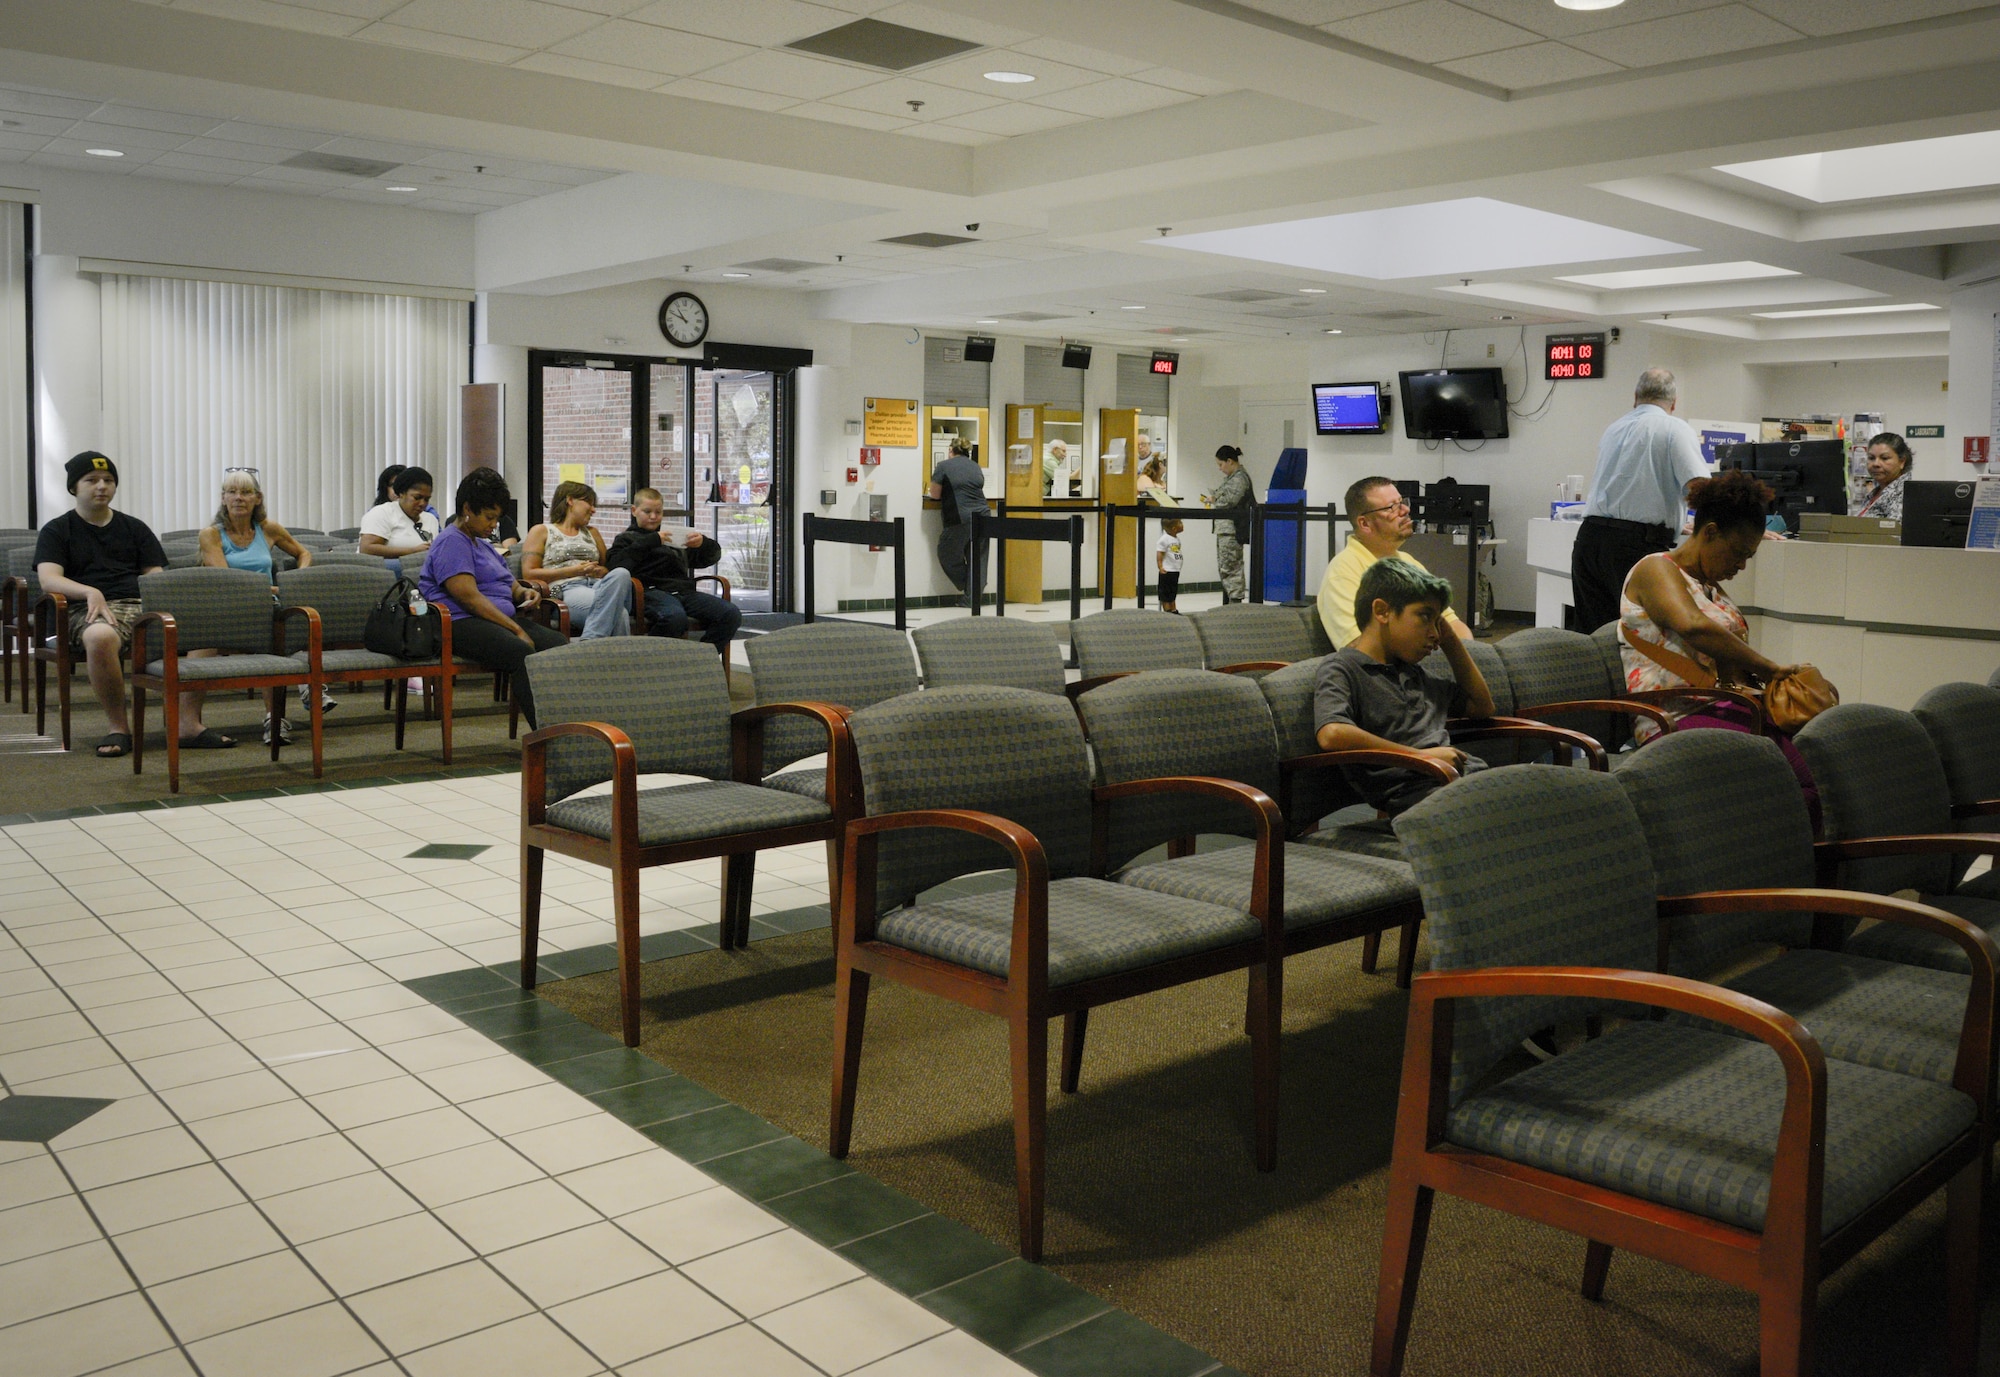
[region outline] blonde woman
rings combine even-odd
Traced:
[[[545,584],[569,609],[573,626],[581,620],[583,639],[630,635],[631,571],[606,567],[606,548],[601,536],[590,524],[598,500],[594,488],[579,482],[559,482],[551,498],[549,522],[532,527],[523,543],[522,579]]]
[[[268,517],[257,468],[235,467],[224,470],[219,507],[211,522],[199,535],[200,558],[205,567],[245,569],[258,573],[276,588],[273,548],[291,557],[300,569],[310,566],[313,552],[297,542],[282,525]],[[339,706],[330,687],[322,686],[322,710],[330,711]],[[281,718],[277,729],[285,742],[291,740],[291,723]],[[264,740],[269,743],[272,729],[268,714],[264,726]],[[194,651],[195,657],[214,652]]]

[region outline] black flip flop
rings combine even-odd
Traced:
[[[132,748],[132,737],[125,733],[110,733],[101,739],[96,748],[97,757],[101,759],[116,759],[128,755]],[[106,746],[114,748],[106,751]]]
[[[184,750],[232,749],[238,744],[236,740],[225,736],[211,728],[206,728],[196,736],[181,740],[178,745]]]

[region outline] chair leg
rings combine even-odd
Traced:
[[[829,1153],[836,1159],[844,1159],[849,1152],[870,979],[869,973],[855,969],[843,960],[838,960],[835,985],[835,1048],[830,1116]]]
[[[1076,1094],[1078,1089],[1089,1013],[1089,1009],[1080,1009],[1065,1015],[1061,1056],[1060,1087],[1063,1094]]]
[[[1946,1372],[1952,1377],[1971,1377],[1978,1369],[1981,1282],[1980,1265],[1985,1186],[1990,1168],[1990,1153],[1983,1153],[1972,1163],[1960,1171],[1947,1186],[1947,1289]]]
[[[1251,1017],[1253,1096],[1255,1133],[1254,1152],[1257,1169],[1261,1172],[1275,1171],[1278,1123],[1280,1035],[1281,1031],[1283,971],[1281,956],[1249,968],[1249,1009]]]
[[[640,935],[639,931],[640,889],[639,867],[632,859],[613,859],[614,913],[620,980],[622,1038],[627,1047],[639,1046],[640,998]]]
[[[1413,1171],[1395,1163],[1389,1188],[1370,1365],[1370,1377],[1400,1377],[1426,1244],[1434,1191],[1417,1183]]]
[[[1411,988],[1421,918],[1411,918],[1401,926],[1397,959],[1396,985],[1398,989],[1407,990]]]
[[[1817,1235],[1803,1249],[1772,1249],[1768,1235],[1764,1244],[1763,1279],[1759,1297],[1760,1377],[1809,1377],[1813,1370],[1814,1333],[1818,1274]]]
[[[438,696],[442,750],[442,763],[448,765],[452,764],[454,693],[454,675],[448,673],[439,675]]]
[[[145,738],[145,717],[146,695],[144,688],[135,684],[132,691],[129,726],[132,733],[132,751],[133,771],[135,775],[142,773],[143,745]]]
[[[1380,931],[1364,935],[1361,956],[1361,969],[1363,973],[1373,974],[1377,968],[1381,939]]]
[[[58,628],[58,635],[64,647],[56,662],[57,667],[61,746],[64,751],[69,751],[72,747],[71,721],[72,697],[72,682],[74,675],[74,665],[67,652],[67,628]]]
[[[277,763],[280,759],[280,754],[283,742],[283,734],[278,725],[283,719],[287,696],[283,688],[271,688],[266,693],[267,710],[272,727],[269,750],[272,762]]]
[[[720,946],[723,950],[747,948],[749,932],[756,852],[743,852],[723,857],[722,914]]]
[[[1048,1021],[1041,1011],[1018,1004],[1008,1012],[1020,1253],[1026,1261],[1037,1262],[1042,1256],[1045,1176],[1046,1082]]]
[[[523,843],[521,850],[521,870],[520,879],[522,951],[521,966],[521,987],[532,991],[537,981],[539,927],[545,855],[543,848]]]
[[[1614,1250],[1611,1245],[1588,1239],[1580,1293],[1586,1300],[1601,1301]]]
[[[399,677],[395,682],[394,693],[395,728],[394,735],[394,748],[400,752],[404,747],[406,726],[408,689],[407,677]]]

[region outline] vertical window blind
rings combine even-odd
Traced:
[[[26,315],[27,291],[25,245],[27,207],[18,203],[0,201],[0,302],[0,475],[0,529],[28,526],[29,490],[33,477],[28,448],[27,322]]]
[[[105,449],[121,467],[120,505],[161,531],[206,525],[216,509],[224,469],[257,468],[271,517],[284,524],[328,530],[358,525],[382,468],[393,463],[426,467],[439,477],[439,510],[449,505],[447,482],[459,444],[459,387],[468,381],[468,304],[460,301],[263,285],[107,274],[100,281]]]

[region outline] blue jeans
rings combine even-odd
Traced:
[[[691,620],[701,621],[705,629],[701,639],[725,654],[741,622],[741,611],[729,600],[696,591],[678,595],[659,589],[647,588],[645,598],[649,634],[674,638],[686,636]]]
[[[604,578],[575,580],[566,583],[559,596],[569,610],[573,627],[581,619],[583,639],[630,635],[631,577],[629,570],[618,568],[610,570]]]

